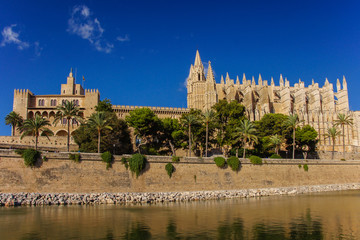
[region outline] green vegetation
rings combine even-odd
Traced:
[[[38,138],[40,135],[48,137],[48,135],[53,135],[53,132],[48,128],[46,127],[51,125],[49,121],[41,116],[42,115],[35,115],[35,118],[30,118],[25,120],[23,124],[20,128],[20,131],[22,134],[20,138],[22,139],[25,135],[26,136],[30,135],[35,136],[35,150],[37,150],[38,140]]]
[[[250,162],[254,165],[261,165],[263,164],[262,160],[263,159],[257,156],[253,155],[249,158],[250,160]]]
[[[11,125],[12,127],[12,136],[15,136],[16,127],[22,128],[21,127],[23,124],[23,118],[19,115],[21,114],[15,113],[17,112],[11,111],[5,118],[5,124],[7,125]]]
[[[81,158],[80,154],[71,154],[70,152],[69,157],[69,159],[75,161],[73,162],[79,163],[80,162],[80,158]]]
[[[172,162],[176,163],[180,162],[180,157],[176,156],[172,156]]]
[[[344,158],[342,158],[341,161],[346,161],[346,159]]]
[[[165,165],[165,169],[167,173],[169,176],[170,179],[172,177],[172,173],[173,173],[175,169],[173,165],[171,164],[173,163],[168,163]]]
[[[125,167],[127,171],[129,166],[128,162],[128,158],[123,157],[121,158],[121,162]]]
[[[102,114],[105,118],[107,120],[106,125],[110,126],[112,129],[111,131],[110,128],[105,128],[101,130],[101,137],[100,152],[104,152],[109,151],[113,153],[118,155],[126,153],[131,153],[132,149],[129,129],[125,121],[117,118],[116,114],[112,111],[112,107],[106,106],[110,104],[109,100],[104,100],[99,102],[99,104],[95,109],[101,110]],[[81,124],[79,128],[74,131],[74,141],[78,144],[80,152],[98,152],[98,145],[99,141],[98,136],[98,129],[96,128],[96,124]]]
[[[216,164],[219,168],[223,168],[225,166],[225,162],[226,164],[225,158],[221,157],[215,157],[214,160]]]
[[[327,133],[325,135],[326,137],[331,139],[332,143],[332,159],[334,159],[335,145],[336,138],[341,135],[341,132],[339,131],[338,130],[335,126],[332,127],[327,129]]]
[[[70,141],[70,124],[79,123],[81,123],[83,119],[82,114],[84,114],[80,110],[78,106],[72,101],[70,101],[66,100],[62,105],[57,106],[57,112],[55,116],[54,123],[56,127],[57,123],[63,121],[63,119],[66,119],[67,129],[67,150],[69,153],[70,149],[69,147]]]
[[[133,155],[132,156],[132,157],[128,159],[129,164],[131,172],[136,174],[136,178],[140,175],[141,171],[145,168],[146,164],[146,157],[143,155],[138,153]]]
[[[276,154],[272,154],[270,157],[270,159],[281,159],[282,157],[280,155]]]
[[[216,115],[214,111],[210,109],[211,110],[206,110],[206,111],[202,113],[202,120],[206,127],[206,135],[205,152],[205,157],[209,156],[208,155],[208,148],[209,130],[209,124],[215,121],[215,119]]]
[[[195,175],[193,177],[196,184],[197,178],[197,176]]]
[[[305,164],[303,166],[304,171],[308,172],[306,171],[308,171],[308,166],[309,165]]]
[[[153,148],[158,149],[159,140],[157,136],[160,132],[161,127],[161,123],[158,117],[148,108],[139,108],[129,112],[129,116],[126,116],[126,120],[130,126],[134,129],[134,131],[136,138],[136,146],[138,153],[142,153],[142,146],[146,146],[144,154],[146,153],[146,149]]]
[[[297,114],[290,114],[284,124],[287,128],[292,130],[293,137],[292,142],[292,159],[295,159],[295,147],[296,143],[295,141],[296,133],[296,129],[300,121]]]
[[[335,126],[340,126],[342,127],[343,139],[343,157],[345,160],[345,126],[352,126],[353,124],[353,120],[350,116],[340,113],[337,115],[337,119],[333,122],[335,122]]]
[[[298,168],[301,169],[302,167],[301,163],[300,165],[299,163]]]
[[[108,129],[108,130],[112,130],[114,129],[110,126],[109,119],[109,115],[108,115],[104,112],[95,112],[97,113],[93,113],[88,120],[88,124],[90,128],[94,128],[97,130],[98,140],[98,153],[100,153],[101,137],[101,133],[102,131]]]
[[[238,171],[240,167],[240,162],[238,158],[234,156],[232,156],[227,159],[227,163],[233,171]]]
[[[36,163],[37,161],[40,156],[40,152],[36,150],[32,149],[18,149],[14,151],[24,159],[24,162],[25,166],[30,167],[28,166],[33,167]]]
[[[189,151],[188,156],[191,157],[192,145],[192,137],[191,129],[192,125],[198,124],[199,120],[197,116],[194,114],[190,112],[189,114],[184,114],[181,119],[183,126],[188,128],[188,133]]]
[[[48,160],[49,159],[45,156],[42,156],[42,160],[43,162],[47,162]]]
[[[246,120],[241,121],[239,127],[237,128],[237,132],[236,134],[239,140],[242,142],[244,151],[243,152],[243,158],[245,158],[246,154],[246,149],[250,147],[253,144],[258,142],[258,137],[255,135],[256,131],[255,125],[251,122],[249,120],[245,119]]]
[[[102,152],[101,157],[104,163],[105,162],[106,164],[106,169],[108,169],[112,167],[113,158],[112,154],[108,151],[107,151],[103,153]]]

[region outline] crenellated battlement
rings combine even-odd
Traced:
[[[99,93],[98,89],[85,89],[85,94],[95,93],[98,94]]]
[[[30,90],[26,89],[14,89],[14,96],[22,96],[29,95],[27,94],[33,95],[33,94]]]

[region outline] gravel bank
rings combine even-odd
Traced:
[[[194,201],[220,199],[243,198],[277,195],[290,195],[310,193],[360,189],[360,183],[354,183],[352,184],[342,184],[320,185],[294,187],[274,188],[251,189],[233,190],[204,191],[182,192],[163,192],[141,193],[92,193],[88,194],[76,193],[0,193],[0,206],[30,206],[53,205],[86,205],[109,204],[143,203],[175,202],[188,201]]]

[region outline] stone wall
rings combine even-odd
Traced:
[[[49,136],[48,138],[44,136],[40,136],[38,140],[38,148],[42,150],[55,151],[67,151],[67,136]],[[34,148],[35,144],[35,137],[31,136],[27,136],[21,139],[20,140],[20,136],[0,136],[0,146],[3,148]],[[70,137],[70,150],[72,151],[76,151],[78,150],[78,146],[74,141],[73,137]]]
[[[121,156],[116,156],[112,169],[106,170],[105,163],[101,162],[99,154],[82,154],[82,160],[79,164],[69,160],[67,154],[47,154],[49,160],[33,168],[25,167],[22,158],[12,152],[4,152],[0,153],[0,192],[67,192],[78,193],[113,192],[164,192],[187,191],[222,190],[281,187],[329,184],[360,183],[360,161],[355,160],[343,161],[317,160],[310,160],[306,162],[287,160],[266,160],[267,164],[260,166],[251,165],[248,161],[242,161],[241,171],[235,172],[228,168],[220,169],[214,164],[212,159],[205,159],[189,158],[181,159],[180,163],[174,164],[176,170],[170,179],[165,170],[165,164],[171,160],[166,157],[148,157],[148,163],[144,172],[137,178],[130,173],[120,161]],[[301,163],[306,163],[309,167],[308,173],[297,166]]]

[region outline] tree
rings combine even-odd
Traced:
[[[337,129],[338,128],[334,126],[332,127],[327,129],[327,133],[325,135],[326,137],[331,139],[332,141],[332,159],[334,159],[335,145],[336,138],[341,135],[341,132]]]
[[[285,122],[285,126],[290,129],[292,129],[293,134],[293,138],[292,147],[293,145],[292,154],[292,159],[295,159],[295,148],[296,138],[295,140],[296,134],[296,128],[300,122],[297,114],[293,114],[289,115]]]
[[[66,100],[63,105],[61,105],[57,106],[57,112],[55,116],[54,123],[55,127],[60,120],[60,122],[64,119],[66,119],[67,127],[67,149],[68,153],[70,150],[70,146],[69,148],[70,142],[70,123],[73,119],[77,122],[81,123],[83,119],[83,117],[79,114],[82,114],[78,106],[76,106],[74,102]]]
[[[168,146],[173,156],[175,156],[176,155],[175,150],[181,147],[181,143],[183,142],[184,136],[181,126],[178,120],[177,119],[167,118],[163,118],[165,119],[161,119],[161,129],[160,131],[161,133],[159,137],[162,143],[166,146]]]
[[[39,137],[41,132],[41,135],[50,136],[48,135],[53,135],[53,132],[46,126],[51,126],[50,121],[44,118],[40,115],[35,115],[35,118],[26,119],[20,129],[21,134],[22,132],[21,139],[25,136],[30,135],[35,136],[35,150],[37,150],[38,141],[38,137]]]
[[[130,112],[128,116],[126,116],[126,120],[130,126],[134,128],[134,133],[139,138],[140,142],[137,146],[138,153],[141,153],[141,145],[146,145],[151,146],[159,140],[157,136],[161,127],[160,119],[155,115],[153,111],[148,108],[140,108],[134,110]]]
[[[210,109],[211,110],[207,110],[203,113],[202,114],[202,120],[204,124],[205,122],[206,128],[206,135],[205,152],[205,157],[209,156],[208,155],[208,148],[209,130],[209,124],[215,120],[216,115],[214,111]]]
[[[340,113],[337,115],[337,119],[333,122],[335,122],[335,126],[340,126],[342,127],[343,141],[343,157],[345,160],[345,126],[352,126],[353,124],[353,120],[350,116]]]
[[[258,136],[260,138],[267,136],[272,136],[276,135],[280,136],[285,137],[285,132],[286,128],[284,127],[284,123],[287,119],[289,117],[283,114],[275,113],[268,113],[263,116],[259,121],[255,121],[254,123],[256,127]]]
[[[188,132],[189,146],[189,157],[191,157],[192,144],[192,140],[191,128],[194,124],[198,123],[198,118],[193,114],[184,114],[181,119],[183,126],[188,128]]]
[[[246,151],[247,147],[250,147],[253,143],[257,143],[258,141],[258,139],[256,135],[255,136],[256,130],[255,126],[253,123],[246,119],[245,119],[240,122],[240,126],[237,128],[237,132],[236,134],[238,138],[243,144],[244,151],[243,152],[243,158],[247,157],[246,156]]]
[[[305,160],[307,158],[307,154],[310,152],[314,152],[316,149],[316,145],[318,141],[317,138],[318,134],[316,130],[312,127],[310,125],[306,125],[304,126],[296,129],[296,143],[301,151],[303,152]]]
[[[236,143],[236,139],[234,139],[234,135],[236,135],[236,130],[239,125],[241,121],[245,119],[245,107],[241,104],[236,101],[233,101],[229,103],[225,100],[221,100],[212,107],[215,111],[217,116],[216,121],[217,122],[216,127],[218,131],[217,136],[217,141],[220,146],[223,150],[225,156],[227,151],[227,146],[233,145]]]
[[[101,131],[105,130],[106,129],[112,130],[112,128],[109,123],[109,119],[105,114],[104,112],[95,112],[97,113],[93,113],[88,120],[88,125],[89,123],[90,127],[94,127],[97,131],[98,135],[98,153],[100,153],[101,135]]]
[[[97,106],[95,106],[95,110],[98,112],[114,112],[113,108],[112,107],[111,101],[109,99],[105,98],[104,100],[100,101],[99,102]]]
[[[280,147],[283,141],[282,137],[280,135],[276,134],[272,136],[270,136],[269,140],[271,145],[274,146],[275,150],[275,153],[278,154],[279,152]]]
[[[21,126],[23,123],[23,118],[17,113],[13,111],[12,111],[5,117],[5,121],[6,125],[11,125],[12,127],[12,136],[15,136],[15,133],[16,127],[21,127]]]
[[[107,129],[102,130],[101,135],[101,141],[100,152],[104,152],[108,151],[114,154],[123,154],[132,152],[132,147],[129,129],[127,123],[123,119],[119,119],[114,112],[103,112],[108,120],[109,124],[113,130]],[[81,124],[79,128],[74,131],[74,140],[78,145],[80,151],[85,152],[98,152],[98,134],[96,128],[87,124]]]

